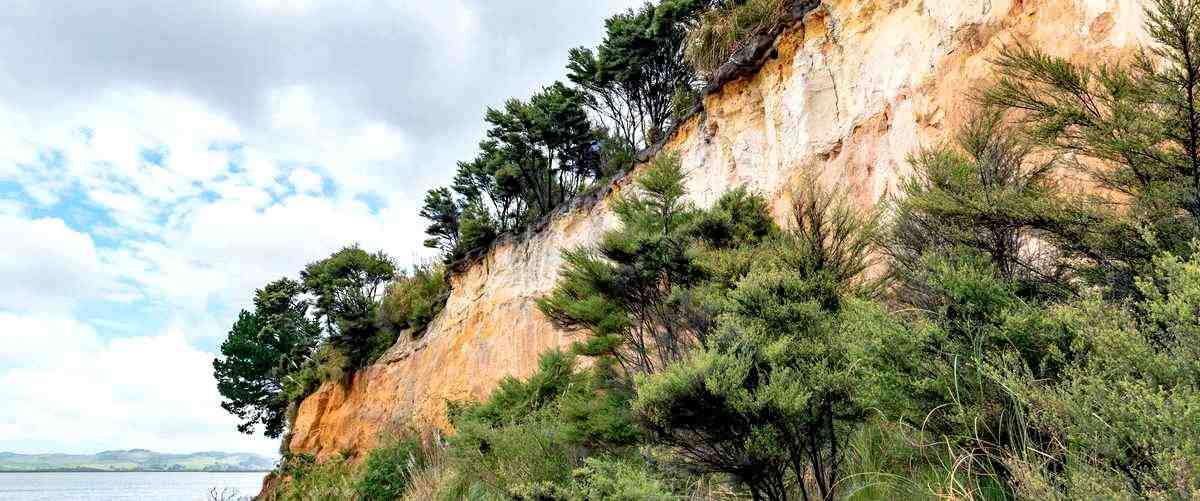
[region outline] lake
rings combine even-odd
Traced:
[[[232,499],[246,499],[257,494],[266,472],[240,473],[135,472],[125,473],[107,473],[0,473],[0,501],[31,501],[90,500],[203,501],[209,499],[209,490],[215,487],[219,491],[238,492]]]

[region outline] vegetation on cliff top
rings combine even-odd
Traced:
[[[290,412],[324,381],[339,381],[381,357],[403,335],[418,338],[446,302],[449,286],[441,267],[417,264],[410,273],[397,270],[391,258],[382,252],[372,254],[352,245],[309,265],[300,272],[300,281],[282,278],[256,291],[254,311],[242,311],[221,348],[222,357],[214,361],[214,374],[223,400],[221,406],[242,420],[238,430],[251,434],[260,423],[266,436],[278,437],[286,430]]]
[[[567,68],[571,86],[555,81],[526,100],[510,99],[500,108],[486,110],[485,119],[489,129],[474,160],[459,163],[452,185],[428,191],[421,216],[429,220],[427,246],[443,250],[447,261],[457,261],[475,250],[486,249],[498,235],[523,229],[551,213],[557,207],[586,191],[590,185],[632,168],[637,152],[660,141],[679,120],[693,110],[706,78],[751,37],[771,31],[783,23],[790,0],[668,0],[619,13],[605,21],[606,35],[598,47],[570,49]]]

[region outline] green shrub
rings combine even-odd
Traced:
[[[590,457],[585,459],[579,467],[574,469],[570,480],[562,483],[547,482],[524,484],[516,488],[511,494],[518,499],[538,500],[546,499],[580,501],[595,500],[634,501],[662,501],[681,500],[685,498],[672,493],[668,485],[648,469],[647,465],[639,461],[627,459]]]
[[[281,469],[281,473],[288,476],[288,480],[283,483],[276,497],[283,501],[321,501],[333,499],[354,499],[356,495],[354,469],[348,461],[341,457],[333,458],[323,463],[317,463],[312,455],[303,454],[285,458],[285,466]]]
[[[1184,261],[1168,253],[1155,259],[1150,274],[1134,282],[1145,299],[1127,308],[1090,297],[1053,311],[1078,333],[1074,346],[1079,354],[1065,368],[1066,377],[1054,382],[1029,381],[1021,387],[1021,396],[1032,402],[1032,426],[1051,438],[1040,454],[1012,457],[1013,468],[1024,472],[1022,487],[1035,491],[1053,487],[1068,497],[1133,496],[1155,499],[1188,499],[1200,494],[1200,426],[1200,304],[1200,256]]]
[[[533,485],[545,483],[562,484],[568,482],[576,459],[577,449],[570,444],[566,426],[551,411],[543,409],[532,413],[517,422],[500,426],[492,426],[483,421],[463,420],[456,423],[458,432],[452,440],[457,456],[456,464],[464,480],[479,484],[490,492],[509,495],[518,494]]]
[[[323,344],[318,349],[314,356],[302,365],[300,369],[290,374],[284,383],[284,388],[288,396],[289,401],[297,405],[306,397],[319,388],[321,384],[330,381],[341,381],[351,372],[350,359],[338,348],[329,344]]]
[[[427,455],[419,438],[408,437],[395,440],[388,444],[376,448],[371,451],[362,466],[356,489],[363,501],[385,501],[399,499],[408,489],[413,475],[428,465]]]
[[[444,267],[431,263],[413,265],[411,273],[401,274],[388,285],[381,307],[381,318],[391,332],[398,333],[408,329],[418,336],[442,309],[449,296],[450,288]]]

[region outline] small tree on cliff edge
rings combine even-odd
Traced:
[[[321,330],[319,324],[307,316],[309,303],[301,298],[302,288],[298,282],[284,278],[271,283],[255,292],[254,312],[242,311],[221,346],[222,358],[214,359],[213,366],[219,392],[223,398],[221,407],[243,420],[238,426],[239,431],[250,435],[258,424],[263,424],[265,435],[272,438],[280,436],[286,424],[287,395],[284,389],[284,380],[310,357],[320,337]]]
[[[322,260],[309,264],[301,273],[301,281],[306,291],[314,297],[315,315],[325,326],[330,344],[344,352],[356,367],[370,362],[394,342],[394,338],[380,335],[382,330],[378,321],[378,311],[386,285],[394,276],[396,272],[394,261],[384,252],[369,253],[356,246],[349,246]]]

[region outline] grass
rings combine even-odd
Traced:
[[[290,480],[285,483],[277,497],[280,501],[313,501],[335,499],[356,499],[356,472],[352,464],[341,456],[319,464],[310,456],[301,456],[292,459],[284,469],[284,473],[291,475]]]
[[[748,0],[740,5],[729,5],[709,10],[701,15],[700,22],[687,36],[684,59],[701,73],[712,75],[752,38],[758,35],[768,33],[779,27],[786,18],[786,9],[790,2],[783,0]]]

